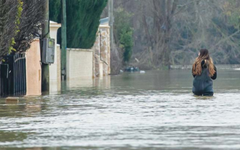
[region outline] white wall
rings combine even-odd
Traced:
[[[91,79],[93,76],[93,56],[93,52],[92,50],[74,49],[67,49],[67,79],[70,80],[75,80]]]

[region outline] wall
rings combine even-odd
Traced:
[[[88,79],[93,77],[93,52],[92,50],[76,49],[67,49],[67,80],[82,79]]]
[[[104,24],[99,26],[99,30],[98,31],[96,40],[93,47],[90,49],[68,49],[67,52],[67,81],[68,88],[80,87],[84,86],[85,87],[90,87],[94,84],[95,84],[92,78],[104,78],[102,77],[107,76],[111,73],[110,66],[110,27],[106,24]]]
[[[30,96],[34,96],[41,95],[41,74],[42,74],[41,70],[41,66],[40,61],[41,61],[40,48],[40,42],[37,38],[37,40],[35,40],[31,43],[31,47],[26,52],[26,68],[27,86],[27,93],[26,95]]]

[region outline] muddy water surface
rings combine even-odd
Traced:
[[[0,100],[0,149],[19,149],[23,150],[28,149],[33,150],[54,149],[77,149],[119,149],[123,150],[136,149],[167,149],[171,150],[180,149],[225,149],[240,149],[240,71],[235,70],[219,70],[219,74],[218,78],[214,83],[215,96],[210,98],[196,97],[191,93],[192,77],[189,70],[174,70],[170,71],[150,71],[143,74],[135,73],[127,74],[123,74],[97,81],[86,81],[69,85],[60,93],[38,97],[31,97],[21,98],[18,104],[7,104],[4,99]]]

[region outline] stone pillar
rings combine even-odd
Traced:
[[[50,21],[50,37],[54,39],[55,39],[55,48],[54,63],[49,65],[49,90],[50,94],[53,93],[55,93],[61,90],[61,69],[60,71],[59,66],[61,66],[61,53],[59,45],[57,45],[57,30],[62,26],[56,22]]]
[[[57,58],[56,56],[57,60],[56,59],[57,62],[57,74],[58,72],[57,77],[57,89],[60,90],[61,90],[61,49],[59,44],[57,44],[57,50],[56,48],[57,52]]]
[[[100,37],[100,54],[101,52],[100,60],[102,61],[103,65],[103,74],[104,76],[109,75],[111,71],[110,68],[110,27],[107,25],[100,25],[100,28],[99,29],[101,34]]]
[[[94,77],[99,77],[101,76],[100,67],[100,35],[99,37],[100,33],[98,33],[97,36],[94,46],[92,48],[94,57],[93,58],[93,64],[96,64],[94,65],[93,66],[93,68],[94,72],[93,70],[94,74]]]
[[[41,91],[42,85],[41,87],[42,80],[41,82],[42,77],[41,62],[40,47],[40,43],[39,39],[37,39],[32,42],[30,47],[26,52],[26,73],[27,91],[26,95],[29,96],[38,96],[42,94]]]

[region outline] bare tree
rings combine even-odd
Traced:
[[[45,36],[41,34],[41,31],[42,25],[44,21],[44,8],[46,1],[47,0],[23,0],[23,9],[20,27],[20,31],[16,37],[16,43],[15,48],[19,51],[25,51],[29,48],[30,44],[34,38]]]
[[[14,1],[4,0],[0,0],[0,59],[5,55],[9,53],[9,48],[11,44],[12,38],[14,37],[15,33],[15,28],[16,28],[15,24],[16,16],[18,1],[12,0]]]
[[[240,37],[239,24],[239,17],[240,13],[239,8],[239,0],[147,0],[149,1],[143,0],[132,1],[126,0],[117,0],[114,8],[120,7],[133,14],[132,19],[132,26],[134,30],[134,43],[132,64],[148,69],[155,68],[177,64],[186,65],[191,63],[197,55],[198,50],[202,48],[208,48],[216,63],[224,63],[222,64],[231,63],[240,63],[240,46],[239,41]],[[134,61],[136,57],[139,61],[138,62]]]
[[[22,8],[21,14],[20,23],[18,27],[16,25],[17,14],[19,10],[19,1],[15,0],[0,0],[0,54],[0,60],[5,55],[9,54],[11,52],[9,49],[12,45],[16,51],[21,51],[19,52],[25,51],[29,48],[30,44],[34,38],[42,36],[41,35],[41,26],[44,19],[44,15],[43,12],[44,8],[45,0],[22,0],[23,3]],[[14,43],[13,45],[13,41],[14,39]],[[18,30],[17,32],[15,31]]]

